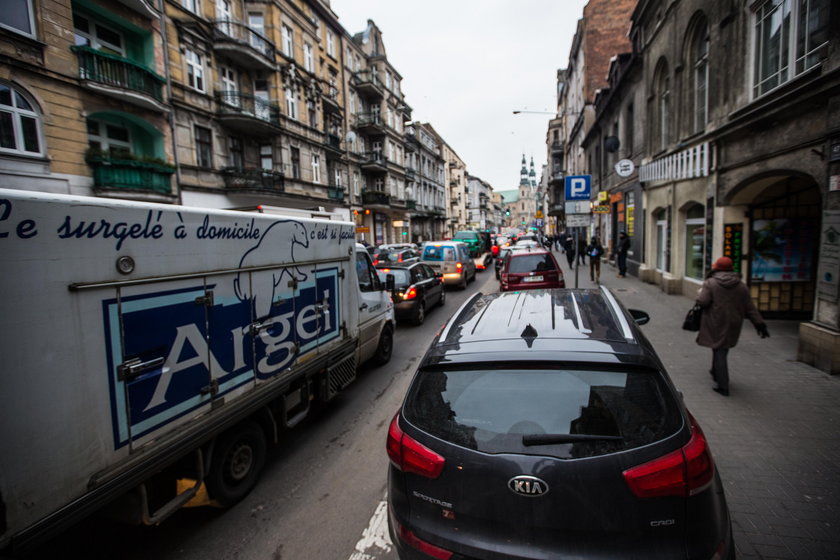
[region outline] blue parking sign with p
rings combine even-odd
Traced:
[[[565,187],[565,198],[567,201],[574,200],[589,200],[591,197],[591,175],[580,175],[576,176],[566,176],[564,185]]]

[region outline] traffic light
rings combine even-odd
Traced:
[[[510,215],[510,211],[508,208],[505,212],[506,217],[509,217]]]

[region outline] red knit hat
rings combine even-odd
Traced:
[[[712,268],[716,271],[733,271],[733,262],[730,258],[726,257],[719,257],[714,263]]]

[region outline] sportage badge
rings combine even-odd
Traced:
[[[527,475],[521,475],[511,478],[508,482],[509,489],[515,493],[527,497],[539,497],[549,493],[549,487],[547,483],[539,478]]]

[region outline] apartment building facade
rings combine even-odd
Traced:
[[[612,212],[602,218],[600,234],[612,239],[620,228],[633,229],[635,255],[631,257],[631,272],[669,292],[693,296],[716,258],[729,255],[749,286],[756,305],[767,318],[800,320],[800,359],[827,371],[840,372],[840,321],[836,248],[838,193],[840,186],[840,121],[835,108],[840,100],[840,13],[826,0],[739,2],[721,5],[704,2],[641,0],[631,16],[631,50],[614,56],[608,83],[596,99],[596,118],[585,137],[584,150],[594,182]],[[622,170],[619,161],[633,162]]]

